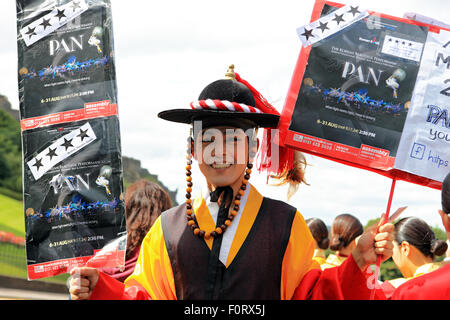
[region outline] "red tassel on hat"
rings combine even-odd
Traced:
[[[294,152],[292,149],[280,146],[278,139],[278,135],[272,136],[272,128],[264,128],[263,138],[259,155],[260,157],[260,162],[258,168],[259,171],[266,171],[270,174],[277,176],[281,176],[285,171],[292,168],[294,160]],[[264,113],[280,115],[280,113],[252,86],[245,80],[241,78],[239,74],[235,72],[235,79],[249,88],[252,93],[255,100],[256,107]],[[271,150],[271,139],[273,139],[274,144],[278,146],[278,163],[272,163],[277,161],[276,156],[272,152],[277,150]]]
[[[263,134],[263,138],[259,154],[260,161],[258,167],[259,172],[264,171],[268,172],[267,181],[269,176],[278,180],[278,185],[289,184],[287,199],[289,200],[296,192],[301,182],[308,184],[305,180],[305,169],[307,164],[303,153],[281,145],[279,138],[278,131],[274,136],[271,128],[265,128]],[[280,114],[258,91],[245,80],[240,77],[239,74],[233,72],[235,80],[245,85],[252,93],[255,100],[255,107],[266,113],[280,115]],[[277,150],[272,150],[272,145],[277,146]],[[275,154],[278,150],[278,158]]]

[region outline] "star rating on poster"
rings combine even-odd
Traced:
[[[71,7],[74,12],[76,9],[81,9],[80,2],[81,1],[73,1]]]
[[[39,168],[44,166],[42,164],[42,159],[38,159],[36,158],[35,164],[32,165],[34,166],[38,169],[35,170],[39,171]]]
[[[328,25],[328,21],[327,23],[322,23],[320,20],[319,23],[320,25],[315,29],[320,29],[324,34],[325,30],[330,30],[327,25]]]
[[[46,146],[41,153],[35,155],[31,160],[27,162],[29,168],[36,181],[40,178],[53,167],[70,156],[78,152],[97,139],[97,138],[88,121],[87,123],[76,129],[75,129],[61,137],[49,146]]]
[[[357,14],[361,13],[362,12],[358,11],[358,6],[355,7],[351,6],[350,7],[350,11],[349,9],[348,13],[352,13],[353,17]]]
[[[84,132],[81,128],[80,130],[80,134],[76,136],[79,137],[80,137],[81,141],[85,140],[84,139],[84,138],[88,138],[89,136],[87,134],[87,130],[88,132],[87,128]]]
[[[39,27],[40,25],[41,27],[42,25],[44,32],[47,27],[51,27],[50,20],[52,19],[47,19],[43,18],[42,23],[39,24]]]
[[[55,17],[59,18],[59,21],[64,18],[67,18],[65,14],[64,13],[65,10],[64,9],[62,10],[57,9],[57,15],[56,13]]]
[[[45,155],[49,157],[50,157],[50,161],[52,160],[55,155],[55,157],[59,155],[56,154],[56,149],[58,148],[51,149],[53,148],[49,148],[49,152]]]
[[[37,28],[30,28],[29,26],[27,33],[26,31],[26,35],[30,36],[28,37],[30,38],[34,35],[36,35],[35,30]]]
[[[72,143],[71,143],[73,139],[67,140],[65,137],[64,139],[64,143],[61,145],[65,147],[65,151],[67,151],[69,147],[73,147]]]
[[[313,44],[326,38],[360,20],[368,16],[368,12],[359,8],[359,6],[353,6],[347,5],[309,24],[299,28],[297,30],[299,37],[305,47]]]
[[[400,44],[404,46],[408,46],[410,47],[414,44],[410,41],[400,40],[397,39],[395,40],[391,38],[388,38],[387,41],[389,42],[393,42],[397,45],[401,45]]]
[[[387,54],[419,62],[420,60],[424,44],[419,42],[414,41],[407,39],[396,37],[392,35],[387,34],[385,37],[381,48],[381,52]]]
[[[334,20],[333,18],[332,21],[336,21],[336,22],[338,26],[340,22],[345,22],[344,18],[343,20],[343,15],[345,14],[337,15],[339,14],[335,14]]]
[[[20,32],[26,45],[29,46],[38,41],[67,23],[80,15],[89,8],[85,0],[75,0],[66,4],[54,8],[51,12],[23,27]]]
[[[300,34],[306,38],[306,40],[309,40],[310,37],[315,37],[312,34],[312,28],[311,30],[307,30],[305,27],[304,32],[305,33]]]

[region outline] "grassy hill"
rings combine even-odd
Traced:
[[[22,191],[22,160],[21,141],[20,126],[18,121],[5,111],[0,109],[0,188],[10,190],[21,197]]]
[[[13,199],[2,194],[0,194],[0,230],[7,232],[11,232],[17,236],[25,237],[25,233],[23,211],[23,202]]]
[[[23,215],[23,203],[0,193],[0,230],[3,231],[12,233],[17,236],[25,237],[25,225]],[[25,247],[18,246],[8,243],[0,243],[0,274],[12,277],[25,278],[27,277],[26,264],[26,254]],[[67,274],[62,274],[54,277],[42,279],[42,281],[49,282],[65,283],[69,275]]]
[[[0,230],[11,233],[17,236],[24,237],[25,235],[23,215],[22,216],[23,206],[22,202],[1,194],[0,195]],[[7,243],[0,243],[0,274],[22,278],[26,278],[26,255],[24,247],[19,247],[15,245]]]

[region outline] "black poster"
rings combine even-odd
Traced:
[[[117,117],[105,117],[63,125],[57,125],[24,131],[22,136],[23,140],[25,165],[24,170],[24,198],[26,218],[27,265],[39,265],[32,270],[38,277],[42,264],[54,260],[69,259],[75,257],[90,257],[112,240],[126,235],[122,184],[121,157],[117,132],[119,125]],[[83,145],[83,140],[92,142]]]
[[[59,6],[44,7],[45,1],[18,0],[18,32],[21,39],[18,43],[19,68],[18,72],[19,84],[20,113],[22,119],[57,113],[77,109],[82,109],[86,103],[95,101],[108,100],[116,104],[116,88],[114,62],[113,39],[109,1],[61,1]],[[57,29],[60,23],[65,23]]]
[[[117,108],[117,94],[114,64],[111,10],[109,0],[75,0],[69,1],[17,0],[18,56],[19,95],[22,133],[24,207],[28,279],[36,279],[51,276],[70,271],[74,266],[119,267],[124,265],[126,242],[126,224],[124,211],[120,132]]]
[[[415,85],[421,57],[428,30],[424,27],[410,24],[378,14],[368,16],[313,44],[309,56],[289,127],[291,131],[322,139],[317,143],[322,143],[328,153],[334,157],[370,165],[374,161],[379,161],[378,166],[392,167]],[[322,12],[322,17],[331,13],[337,9],[326,4]],[[305,148],[309,148],[303,136],[295,137],[298,143],[305,143]],[[371,151],[371,157],[365,157],[364,151]],[[316,34],[321,34],[319,29]]]

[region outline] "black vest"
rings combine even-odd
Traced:
[[[283,202],[264,197],[261,206],[253,224],[244,242],[227,269],[219,260],[213,299],[280,300],[281,273],[283,258],[290,236],[292,223],[296,212],[295,208]],[[182,300],[192,299],[197,300],[203,300],[205,296],[205,288],[207,284],[207,278],[210,249],[204,240],[194,235],[192,230],[187,224],[185,204],[166,210],[161,216],[163,233],[174,277],[177,299]]]

